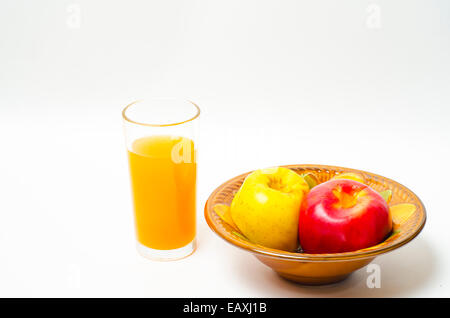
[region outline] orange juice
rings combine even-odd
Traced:
[[[135,214],[135,222],[138,242],[147,247],[160,250],[169,250],[183,247],[194,240],[196,228],[196,204],[195,200],[196,184],[196,167],[194,145],[192,140],[174,136],[150,136],[138,139],[134,141],[128,153]]]

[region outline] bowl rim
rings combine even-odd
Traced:
[[[205,203],[204,212],[205,220],[212,231],[230,244],[258,255],[279,259],[292,260],[321,262],[328,261],[345,261],[358,259],[371,258],[398,248],[406,244],[416,237],[422,230],[426,222],[427,216],[425,206],[421,200],[412,190],[398,182],[380,175],[362,170],[337,166],[314,164],[292,164],[288,165],[279,165],[288,169],[297,168],[331,170],[344,170],[348,172],[358,172],[366,174],[372,177],[384,179],[408,191],[418,202],[423,212],[423,216],[415,230],[401,240],[392,245],[384,246],[375,249],[367,250],[363,249],[349,252],[316,254],[291,252],[266,247],[234,237],[225,231],[218,228],[212,218],[213,208],[211,203],[211,199],[228,184],[237,179],[243,178],[255,170],[240,174],[230,179],[218,186],[210,195]]]

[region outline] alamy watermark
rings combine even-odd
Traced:
[[[81,286],[81,270],[79,265],[77,264],[69,264],[67,268],[67,287],[71,289],[79,289]]]
[[[369,274],[366,280],[366,286],[371,289],[377,288],[381,288],[381,267],[377,264],[369,264],[366,269],[366,272],[369,273]]]
[[[366,11],[367,14],[366,19],[366,27],[370,29],[381,29],[382,25],[381,14],[381,8],[379,4],[373,3],[371,3],[367,6]]]
[[[171,158],[173,162],[173,163],[177,164],[184,163],[196,163],[196,154],[193,142],[190,139],[186,138],[181,138],[178,142],[173,145],[171,152]]]
[[[79,29],[81,26],[81,19],[82,21],[81,14],[81,8],[80,4],[74,3],[67,5],[66,10],[67,16],[66,20],[66,24],[69,29]]]

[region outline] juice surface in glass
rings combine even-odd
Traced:
[[[143,245],[153,249],[166,250],[180,248],[194,241],[196,228],[196,204],[195,200],[196,182],[196,167],[194,145],[192,140],[175,136],[150,136],[135,140],[128,152],[131,181],[133,195],[137,240]]]

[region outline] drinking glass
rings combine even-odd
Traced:
[[[199,108],[194,102],[175,99],[151,99],[136,101],[125,107],[122,113],[123,117],[125,137],[128,155],[138,253],[147,258],[157,260],[171,260],[183,258],[193,253],[196,247],[196,163]]]

